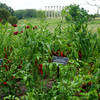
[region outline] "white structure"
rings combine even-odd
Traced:
[[[56,5],[52,6],[45,6],[45,16],[48,17],[52,18],[53,17],[61,17],[61,12],[64,7],[65,6],[57,6],[59,5],[55,6]]]

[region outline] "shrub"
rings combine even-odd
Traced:
[[[17,24],[18,20],[17,20],[16,16],[9,16],[8,21],[9,23],[13,25],[13,24]]]

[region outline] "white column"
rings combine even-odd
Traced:
[[[47,6],[45,6],[45,16],[48,17],[47,12]]]
[[[100,8],[98,6],[97,10],[97,14],[99,14],[99,10]]]
[[[54,18],[55,16],[55,7],[57,6],[54,6]]]
[[[50,7],[50,19],[52,15],[51,12],[51,5]]]
[[[50,17],[50,6],[48,6],[48,17]]]
[[[53,6],[51,6],[51,17],[53,17]]]
[[[58,16],[58,7],[60,6],[57,6],[57,18]]]
[[[59,6],[60,17],[61,17],[61,13],[62,9],[61,11],[61,6]]]

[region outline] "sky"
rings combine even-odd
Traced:
[[[37,9],[41,10],[39,9],[44,10],[45,8],[45,6],[67,6],[71,4],[79,4],[81,8],[82,6],[84,8],[88,11],[89,11],[90,14],[93,14],[97,12],[97,7],[88,5],[86,1],[86,0],[0,0],[1,3],[5,3],[9,6],[13,8],[14,10],[25,9],[34,9],[32,8]],[[93,5],[95,4],[99,6],[100,6],[100,0],[87,0],[87,1]]]

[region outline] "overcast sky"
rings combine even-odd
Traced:
[[[9,6],[11,6],[14,10],[23,9],[29,9],[33,8],[38,9],[42,9],[42,11],[45,7],[46,6],[55,6],[53,5],[58,6],[56,5],[61,6],[66,6],[72,4],[80,4],[80,7],[84,7],[85,9],[89,11],[89,13],[93,13],[92,14],[97,12],[97,7],[88,5],[86,2],[86,0],[4,0],[0,0],[1,3],[5,3]],[[87,0],[89,2],[94,5],[94,4],[99,5],[100,5],[100,0],[92,0],[94,1],[90,0]]]

